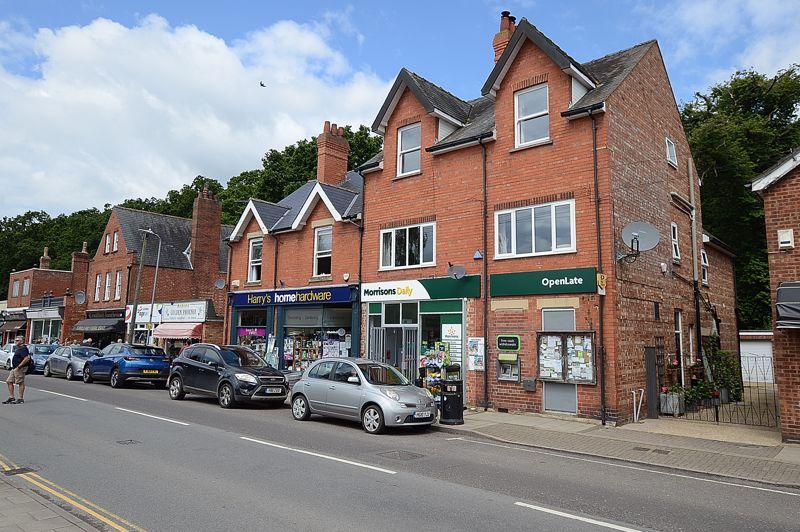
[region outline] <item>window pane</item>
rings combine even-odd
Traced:
[[[520,143],[524,144],[549,137],[549,115],[544,115],[542,116],[526,120],[520,122]]]
[[[511,243],[511,234],[512,230],[511,223],[511,213],[506,213],[498,215],[498,254],[508,254],[512,252]]]
[[[422,245],[423,251],[423,255],[422,259],[424,263],[432,263],[434,260],[434,230],[433,226],[424,226],[422,230],[422,235],[423,241]]]
[[[535,248],[536,252],[546,252],[552,250],[552,233],[551,210],[550,206],[536,207],[534,210],[535,236]]]
[[[262,242],[253,242],[252,247],[251,260],[260,260],[262,257]]]
[[[400,304],[398,303],[396,304],[385,304],[384,315],[384,322],[387,324],[400,324]]]
[[[417,171],[420,169],[420,150],[415,150],[402,155],[402,160],[401,162],[402,166],[401,173],[407,173]]]
[[[250,269],[249,278],[250,281],[260,281],[261,277],[261,265],[259,264],[255,264],[257,265],[252,265]]]
[[[562,310],[543,310],[542,315],[542,330],[549,331],[575,331],[575,312],[571,309],[564,309]]]
[[[417,308],[417,303],[402,303],[402,324],[416,324],[417,322],[418,309]]]
[[[420,147],[421,143],[421,129],[420,125],[415,125],[417,126],[410,127],[401,131],[401,151],[405,151]]]
[[[568,248],[572,246],[571,237],[571,204],[566,204],[564,205],[559,205],[555,207],[556,237],[556,248]]]
[[[317,266],[316,275],[331,275],[331,256],[321,257],[317,258]]]
[[[384,267],[391,267],[392,265],[391,255],[392,249],[392,232],[387,232],[382,235],[382,258],[381,265]]]
[[[521,209],[516,211],[515,221],[516,237],[516,254],[532,253],[533,250],[531,218],[531,209]]]
[[[523,117],[547,111],[547,86],[542,86],[542,87],[519,94],[517,98],[518,112],[518,117]]]
[[[394,250],[394,254],[395,258],[394,263],[395,266],[406,266],[406,236],[407,234],[406,229],[399,229],[394,232],[395,237]]]
[[[420,230],[419,226],[408,228],[408,265],[416,265],[420,264]]]
[[[323,228],[318,230],[317,235],[317,252],[327,252],[331,251],[332,247],[332,233],[331,228]]]

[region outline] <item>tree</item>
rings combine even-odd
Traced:
[[[703,226],[734,248],[736,254],[736,278],[739,320],[742,328],[769,328],[771,318],[768,265],[767,261],[763,206],[758,198],[746,189],[746,184],[800,144],[800,121],[797,116],[800,105],[800,73],[797,64],[771,78],[753,71],[738,71],[727,81],[714,86],[707,94],[696,93],[694,100],[682,108],[682,119],[702,182],[701,190]]]

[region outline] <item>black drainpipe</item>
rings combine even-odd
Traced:
[[[482,149],[482,156],[483,220],[482,228],[483,234],[483,282],[482,290],[484,311],[483,316],[484,356],[484,369],[483,373],[484,381],[484,409],[488,410],[489,402],[488,387],[489,357],[488,355],[490,342],[489,339],[489,299],[488,266],[489,257],[488,248],[488,205],[487,174],[487,148],[482,137],[480,141]]]

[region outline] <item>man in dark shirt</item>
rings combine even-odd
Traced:
[[[12,359],[11,370],[6,381],[8,386],[9,394],[9,398],[1,404],[24,404],[25,378],[28,364],[32,363],[31,357],[29,351],[24,343],[23,337],[19,336],[15,340],[15,345]],[[15,400],[14,384],[17,384],[19,391],[19,399]]]

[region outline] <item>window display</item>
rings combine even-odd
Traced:
[[[284,345],[284,361],[287,368],[302,372],[314,361],[322,357],[345,357],[350,356],[352,339],[350,323],[352,314],[351,308],[334,308],[311,307],[287,309],[285,314]]]

